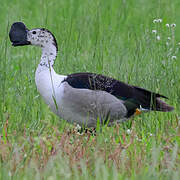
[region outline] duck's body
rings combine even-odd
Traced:
[[[126,108],[122,101],[109,93],[105,91],[87,89],[83,88],[74,88],[67,83],[68,78],[67,76],[63,76],[56,74],[54,70],[49,71],[45,70],[38,72],[37,68],[36,75],[36,85],[38,90],[45,101],[47,105],[48,104],[52,111],[62,118],[66,120],[71,123],[75,123],[82,126],[91,127],[96,127],[98,117],[101,123],[106,123],[102,121],[109,121],[110,124],[114,122],[120,122],[126,119],[125,117],[127,113]]]
[[[125,117],[127,113],[126,108],[122,101],[109,93],[106,92],[99,89],[95,90],[95,87],[89,88],[88,87],[81,88],[81,86],[86,84],[82,84],[86,77],[90,80],[92,79],[89,77],[97,77],[96,74],[87,73],[73,74],[68,76],[58,75],[54,70],[52,66],[51,68],[44,66],[38,65],[35,76],[35,80],[37,88],[43,98],[48,105],[54,113],[71,123],[75,123],[82,126],[91,127],[96,127],[98,117],[102,124],[104,120],[109,122],[109,124],[116,122],[120,122],[126,119]],[[73,86],[77,86],[74,84],[75,80],[79,82],[78,87],[74,88]],[[89,84],[85,85],[88,86]]]
[[[160,97],[166,98],[166,97],[135,86],[131,86],[117,80],[101,75],[90,73],[79,73],[68,75],[59,75],[54,71],[53,66],[57,53],[57,44],[54,36],[47,29],[38,29],[28,30],[23,23],[19,22],[12,25],[10,33],[10,38],[14,46],[18,46],[31,44],[42,47],[42,53],[41,60],[36,71],[35,78],[36,85],[38,90],[47,104],[48,104],[52,111],[62,118],[72,123],[76,123],[82,126],[92,127],[96,127],[97,121],[99,119],[101,124],[107,123],[110,125],[116,122],[121,122],[127,119],[136,113],[137,109],[148,111],[153,110],[160,111],[164,111],[164,112],[173,110],[173,108],[161,100]]]

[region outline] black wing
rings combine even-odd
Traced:
[[[131,116],[134,112],[136,108],[140,108],[140,106],[143,108],[150,110],[165,111],[169,111],[173,109],[168,109],[170,106],[167,105],[166,110],[161,107],[163,103],[159,104],[158,98],[162,97],[164,98],[168,98],[164,96],[153,92],[151,92],[145,89],[134,86],[132,86],[122,82],[109,77],[98,74],[90,73],[74,73],[76,74],[71,74],[67,76],[67,77],[64,81],[68,82],[73,88],[87,89],[96,90],[100,90],[105,91],[113,95],[122,100],[124,100],[124,102],[128,110],[133,112],[128,112]]]

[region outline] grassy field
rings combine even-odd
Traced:
[[[180,174],[180,44],[180,0],[174,0],[73,0],[38,0],[25,1],[17,0],[3,0],[0,7],[0,138],[0,179],[83,179],[104,179],[152,179],[180,179]],[[61,120],[50,111],[36,90],[34,79],[35,70],[40,58],[40,49],[33,47],[12,47],[8,37],[8,32],[11,24],[16,21],[23,21],[28,28],[45,27],[54,33],[59,45],[59,52],[55,66],[56,73],[67,74],[78,72],[94,72],[110,76],[125,82],[157,92],[169,97],[168,103],[175,107],[175,111],[168,113],[152,112],[137,116],[124,123],[109,128],[104,126],[101,131],[97,128],[97,135],[85,134],[79,135],[73,125]],[[162,22],[158,22],[154,19],[162,19]]]

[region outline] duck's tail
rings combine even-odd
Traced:
[[[156,93],[152,92],[142,88],[136,87],[134,86],[136,94],[136,96],[135,96],[139,101],[139,103],[142,107],[143,108],[147,110],[152,110],[156,111],[169,112],[175,109],[171,106],[166,103],[162,100],[159,98],[163,98],[168,99],[166,96]]]
[[[169,112],[174,110],[174,107],[171,106],[166,103],[158,97],[156,99],[156,105],[153,110],[165,112]]]

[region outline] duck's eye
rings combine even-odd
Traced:
[[[33,31],[32,34],[36,34],[36,31]]]

